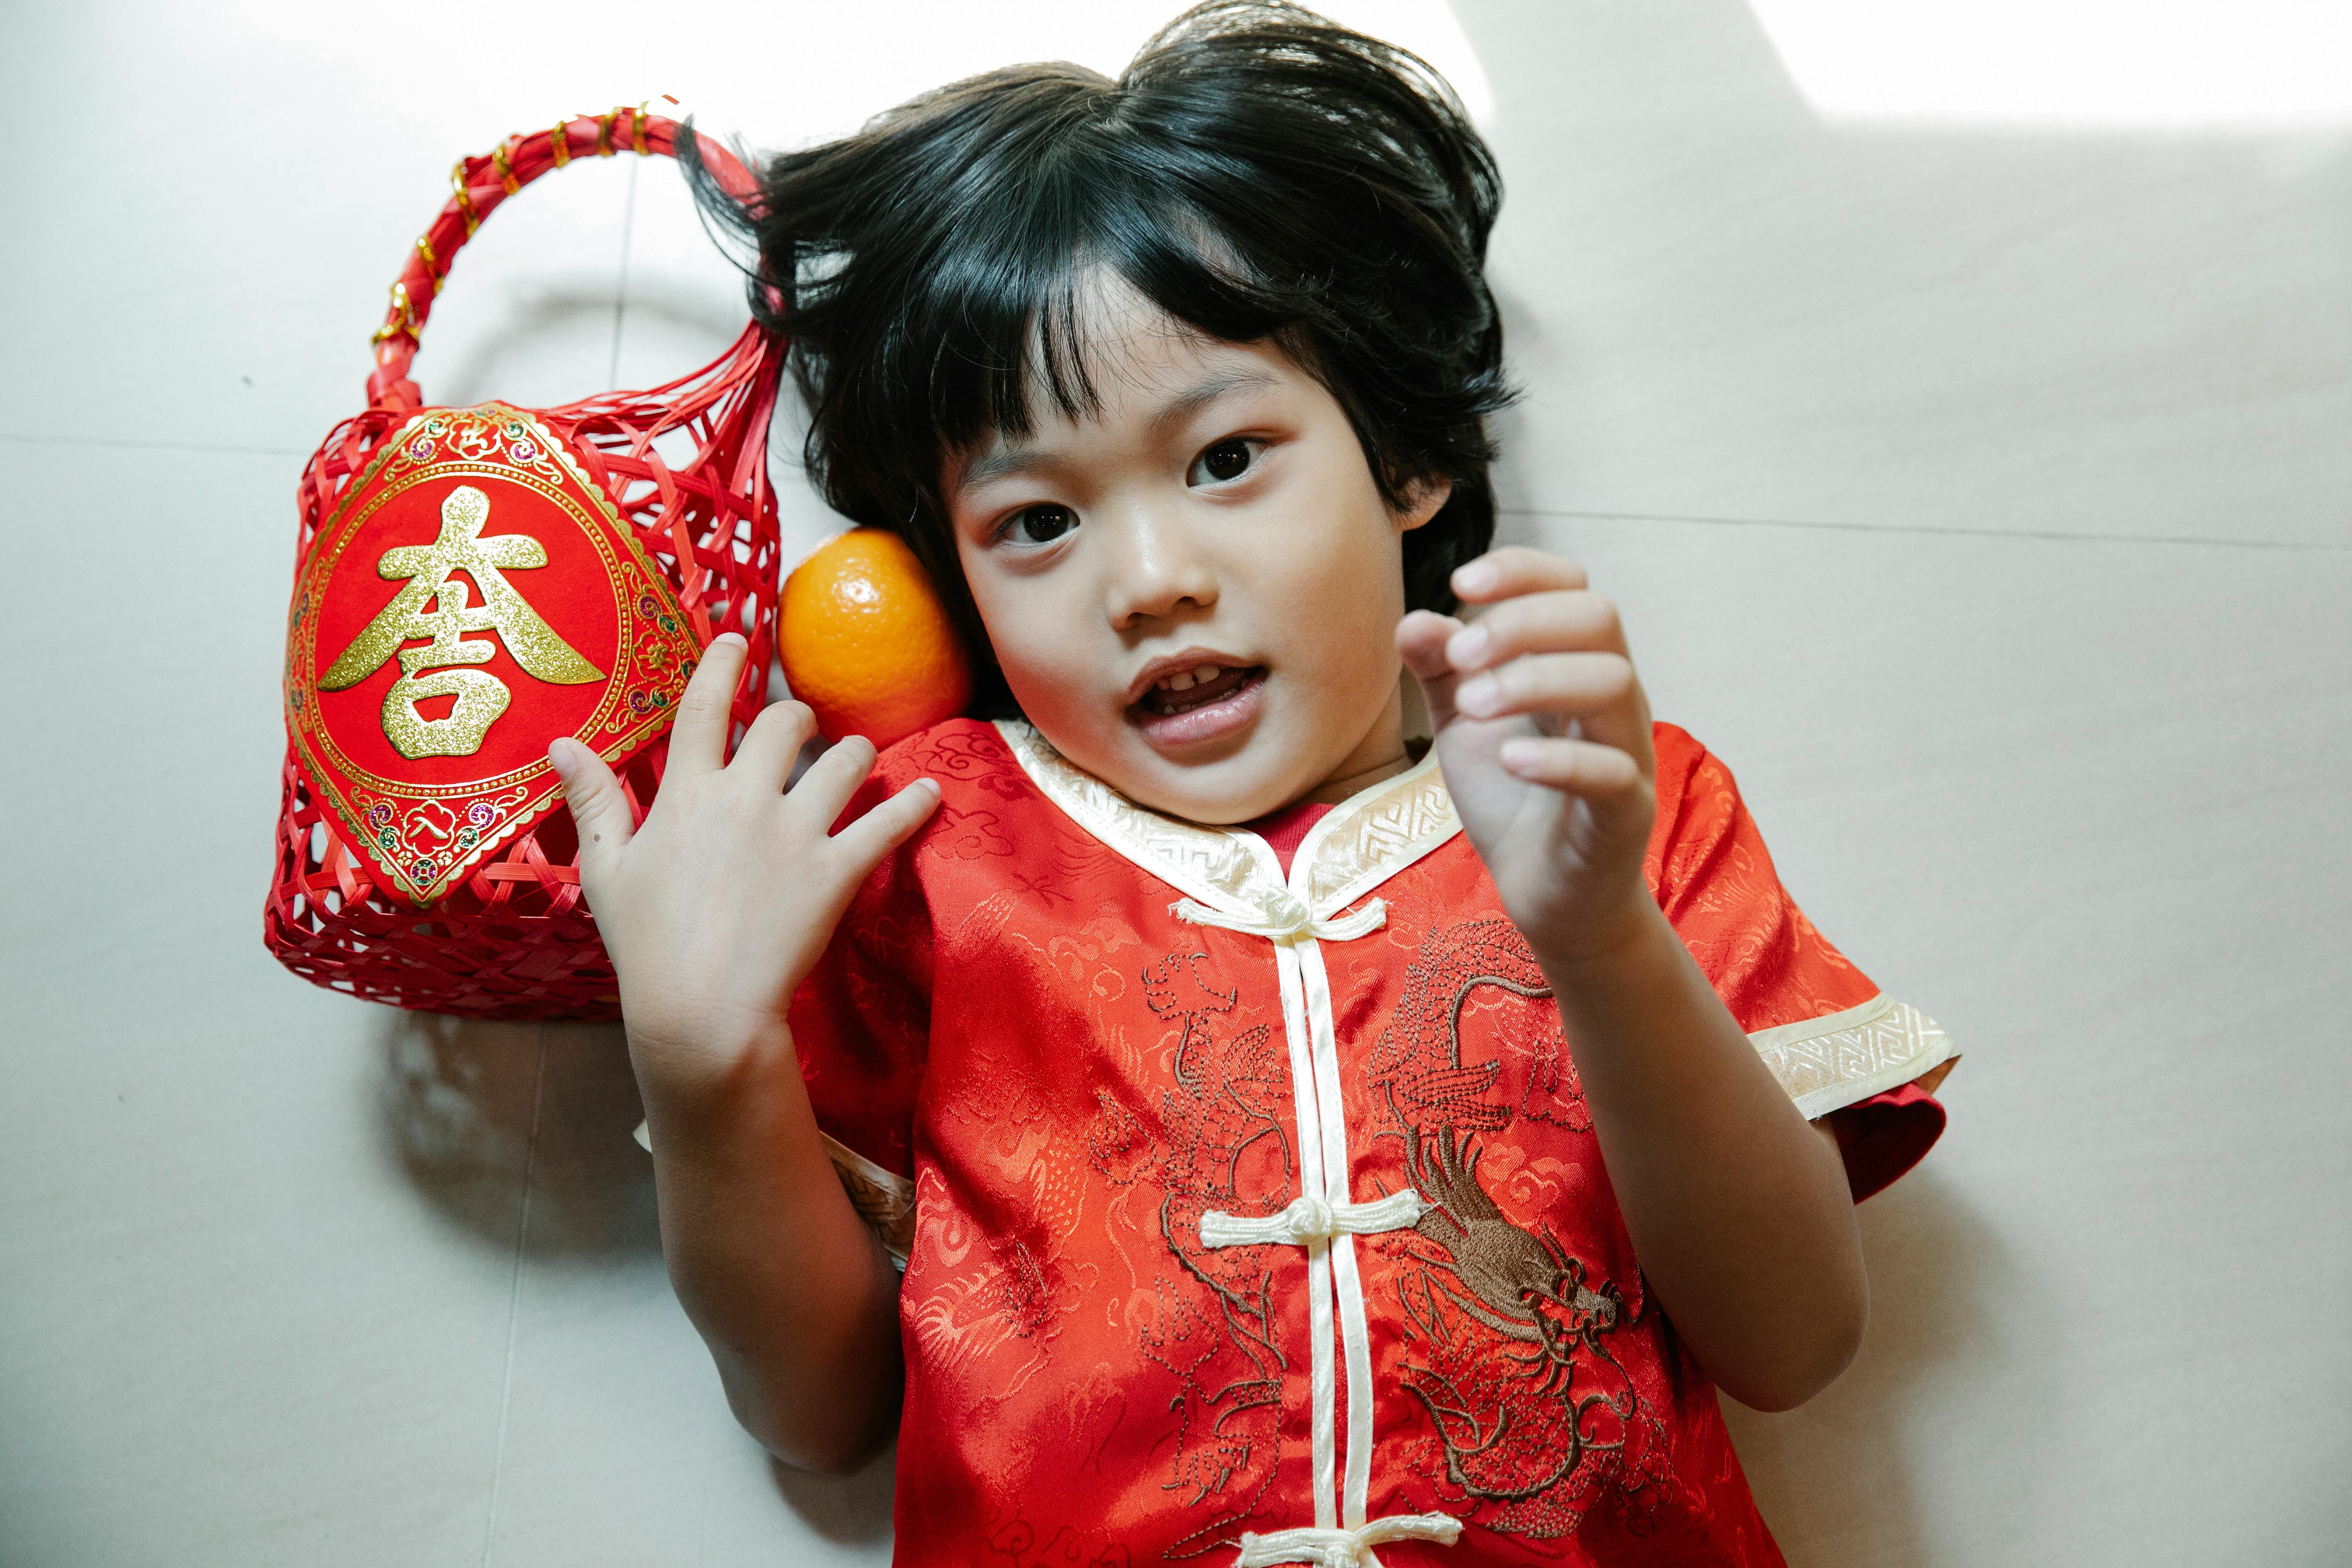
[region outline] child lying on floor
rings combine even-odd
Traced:
[[[727,700],[745,659],[740,638],[713,644],[681,706],[660,795],[642,826],[583,747],[556,743],[645,1097],[670,1270],[746,1427],[791,1463],[842,1467],[898,1433],[899,1563],[1776,1563],[1715,1401],[1787,1409],[1838,1375],[1862,1334],[1867,1292],[1852,1205],[1916,1160],[1943,1124],[1928,1089],[1951,1050],[1934,1025],[1876,992],[1788,899],[1726,769],[1680,730],[1653,722],[1615,612],[1572,561],[1492,542],[1487,417],[1506,400],[1500,328],[1480,269],[1500,190],[1492,158],[1445,86],[1412,57],[1283,6],[1214,4],[1181,17],[1113,82],[1070,66],[1022,67],[939,89],[837,143],[774,159],[751,208],[704,196],[760,244],[755,304],[792,337],[815,472],[838,510],[907,537],[958,616],[985,675],[976,707],[882,753],[846,740],[784,789],[812,721],[796,702],[771,707],[725,761]],[[1400,675],[1420,682],[1434,741],[1408,740]]]

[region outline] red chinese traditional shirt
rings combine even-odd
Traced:
[[[1780,1563],[1732,1450],[1710,1382],[1643,1286],[1546,982],[1457,820],[1433,755],[1319,816],[1285,863],[1259,836],[1160,816],[1066,762],[1028,725],[952,720],[886,752],[854,812],[926,773],[943,786],[938,812],[863,888],[790,1016],[817,1117],[845,1184],[905,1268],[900,1306],[908,1380],[898,1449],[895,1561],[907,1564]],[[1859,1193],[1900,1173],[1940,1131],[1943,1113],[1916,1083],[1953,1052],[1933,1022],[1884,995],[1809,925],[1784,891],[1727,770],[1678,729],[1658,727],[1658,821],[1644,869],[1664,910],[1801,1112],[1814,1118],[1852,1107],[1839,1131]]]

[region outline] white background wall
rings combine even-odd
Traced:
[[[1622,602],[1657,705],[1732,761],[1800,900],[1864,967],[1962,1039],[1949,1135],[1922,1170],[1864,1209],[1874,1318],[1856,1367],[1801,1412],[1733,1419],[1765,1510],[1799,1565],[2340,1563],[2352,1516],[2345,1047],[2352,1008],[2352,142],[2340,124],[2057,123],[1942,109],[1933,120],[1823,117],[1741,0],[1397,1],[1347,10],[1428,47],[1482,106],[1511,189],[1493,264],[1527,400],[1507,420],[1509,531],[1581,554]],[[887,1557],[888,1463],[843,1480],[776,1474],[737,1430],[662,1274],[633,1087],[611,1029],[460,1025],[350,1002],[285,976],[257,941],[282,743],[275,680],[301,458],[359,396],[385,282],[445,194],[447,163],[511,131],[665,91],[768,146],[837,130],[919,87],[1005,59],[1067,55],[1115,66],[1157,7],[925,5],[495,7],[113,3],[0,8],[0,363],[6,826],[0,885],[0,1564],[783,1564]],[[741,310],[665,163],[581,163],[504,209],[461,260],[417,363],[428,397],[547,402],[689,368],[731,336]]]

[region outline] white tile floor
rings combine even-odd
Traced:
[[[1876,1312],[1858,1366],[1801,1413],[1734,1418],[1745,1458],[1798,1564],[2340,1563],[2352,1449],[2351,1155],[2336,1094],[2352,1008],[2352,136],[1822,123],[1740,0],[1360,6],[1477,80],[1512,192],[1494,264],[1528,400],[1509,419],[1511,529],[1580,552],[1623,600],[1657,704],[1733,761],[1799,897],[1866,968],[1963,1038],[1952,1133],[1923,1171],[1863,1210]],[[20,136],[0,188],[0,518],[16,590],[0,631],[15,707],[0,883],[0,1564],[472,1565],[828,1563],[887,1557],[888,1466],[838,1481],[776,1475],[736,1428],[662,1275],[626,1066],[611,1030],[461,1026],[357,1005],[285,977],[257,941],[280,741],[274,687],[299,458],[356,402],[383,287],[457,155],[564,110],[668,92],[766,144],[805,138],[965,68],[1051,53],[1115,60],[1157,7],[705,5],[690,23],[618,5],[485,22],[478,8],[116,4],[0,10],[0,95]],[[431,396],[542,401],[687,369],[731,335],[740,310],[665,163],[569,170],[486,226],[444,298],[418,369]]]

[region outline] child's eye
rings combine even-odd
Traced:
[[[1218,441],[1204,448],[1194,460],[1186,482],[1195,485],[1226,482],[1237,478],[1248,470],[1254,462],[1258,444],[1237,437]]]
[[[999,537],[1022,544],[1041,544],[1053,542],[1077,526],[1078,519],[1072,510],[1057,503],[1043,503],[1022,509],[1007,520]]]

